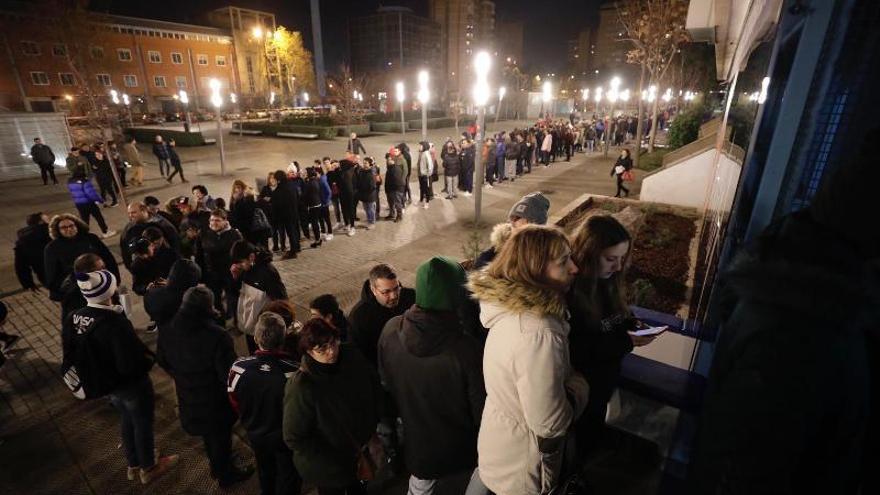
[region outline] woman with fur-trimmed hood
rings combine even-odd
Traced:
[[[482,325],[489,329],[484,352],[484,376],[487,396],[478,439],[479,479],[493,492],[508,495],[536,495],[549,493],[559,482],[565,434],[572,423],[585,408],[589,388],[583,377],[573,371],[569,361],[567,313],[565,295],[577,272],[566,236],[557,229],[530,224],[516,230],[489,266],[471,275],[468,286],[480,304]]]

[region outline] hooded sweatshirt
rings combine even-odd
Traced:
[[[427,311],[414,305],[402,315],[393,318],[386,324],[378,345],[379,372],[384,386],[392,395],[402,418],[406,433],[405,444],[406,465],[413,475],[422,479],[434,479],[475,467],[477,459],[477,438],[485,397],[485,390],[483,382],[480,345],[475,339],[463,333],[457,314],[452,311]]]
[[[163,324],[171,320],[179,309],[181,301],[186,290],[197,285],[201,277],[201,270],[197,264],[189,260],[182,259],[176,261],[172,267],[165,286],[156,286],[147,291],[144,297],[144,307],[150,318],[162,328]],[[161,346],[162,334],[160,331],[157,346]]]

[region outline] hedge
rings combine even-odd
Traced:
[[[374,132],[384,132],[388,133],[397,132],[401,132],[401,123],[398,121],[394,122],[370,122],[370,130]],[[407,129],[406,122],[404,123],[404,128]]]
[[[320,139],[332,140],[336,135],[337,131],[336,127],[309,126],[299,125],[287,125],[275,123],[263,122],[243,122],[243,130],[257,130],[262,131],[263,135],[270,136],[274,136],[279,132],[299,133],[308,134],[317,134]]]
[[[681,147],[694,141],[698,138],[700,126],[704,123],[708,107],[700,105],[696,105],[681,112],[677,115],[670,125],[667,137],[668,148],[670,151]]]
[[[447,117],[441,118],[431,118],[427,119],[427,129],[433,129],[447,127],[453,127],[455,124],[455,119]],[[419,130],[422,128],[422,123],[421,118],[417,120],[412,120],[408,121],[408,125],[410,129]],[[461,121],[459,124],[461,125]]]
[[[400,113],[398,108],[397,111],[393,112],[367,114],[364,118],[368,122],[385,122],[400,121]],[[404,119],[408,121],[409,120],[421,119],[422,114],[420,110],[404,111]],[[446,116],[445,112],[441,110],[428,110],[427,114],[428,118],[440,118]]]
[[[178,146],[200,146],[206,144],[204,137],[200,132],[186,132],[182,131],[158,129],[132,128],[126,128],[123,132],[125,135],[134,136],[137,141],[143,143],[153,143],[156,135],[161,135],[164,141],[168,141],[173,139]]]
[[[317,116],[313,117],[303,116],[288,116],[281,119],[281,124],[286,125],[295,125],[318,126],[325,127],[337,125],[337,122],[329,116]]]

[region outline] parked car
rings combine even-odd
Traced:
[[[165,118],[161,114],[153,113],[147,113],[142,115],[141,119],[142,123],[150,125],[155,124],[162,124],[165,122]]]

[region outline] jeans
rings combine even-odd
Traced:
[[[420,196],[419,202],[429,202],[433,197],[433,192],[432,188],[431,179],[429,176],[424,176],[420,175],[418,178],[419,182]]]
[[[159,158],[158,160],[160,171],[160,173],[163,177],[169,173],[170,173],[172,167],[169,159],[165,159]]]
[[[287,240],[289,239],[290,246],[290,250],[294,252],[299,252],[299,231],[293,220],[283,221],[277,224],[276,228],[278,233],[279,240],[283,250]]]
[[[321,205],[308,207],[307,216],[308,223],[311,227],[314,238],[316,242],[321,239],[321,234],[320,219],[323,215]]]
[[[373,201],[361,201],[366,214],[368,224],[373,225],[376,221],[376,203]]]
[[[401,218],[403,214],[403,209],[405,198],[405,192],[401,191],[391,191],[389,194],[389,205],[390,211],[389,216],[393,218]]]
[[[456,176],[447,176],[445,177],[447,192],[447,197],[457,197],[458,185],[459,178],[456,174]]]
[[[172,162],[174,170],[166,179],[170,182],[176,174],[179,174],[181,181],[186,181],[183,172],[180,162]]]
[[[340,200],[338,196],[334,196],[332,199],[335,214],[336,222],[338,223],[342,223],[342,211],[340,203]]]
[[[85,204],[79,204],[75,205],[82,220],[88,225],[92,216],[95,218],[103,234],[107,232],[108,228],[104,218],[100,210],[94,202],[90,202]]]
[[[504,177],[511,179],[515,178],[516,171],[516,167],[517,159],[505,159]]]
[[[479,476],[479,470],[480,469],[476,468],[473,473],[470,480],[465,492],[465,495],[487,495],[491,493],[488,488],[484,485]]]
[[[300,495],[302,480],[293,463],[292,451],[284,444],[280,437],[271,439],[249,437],[249,440],[255,456],[260,484],[260,495]]]
[[[47,165],[39,165],[42,180],[44,185],[48,184],[48,178],[51,177],[53,183],[57,184],[58,182],[55,175],[54,170],[54,164],[49,164]]]
[[[319,221],[322,231],[327,234],[333,234],[333,228],[330,215],[329,205],[322,205],[319,218]]]
[[[118,202],[116,194],[114,188],[114,181],[112,177],[108,178],[105,177],[98,180],[98,183],[101,199],[106,202],[106,195],[109,194],[112,200],[112,203],[116,203]]]
[[[145,374],[142,378],[135,382],[113,392],[109,396],[111,402],[121,415],[121,431],[122,441],[129,467],[139,467],[145,470],[155,466],[153,429],[154,411],[154,396],[153,387],[148,375]]]
[[[424,480],[411,475],[409,479],[407,495],[432,495],[434,492],[437,484],[437,480],[433,479]]]
[[[505,173],[505,160],[503,156],[496,157],[495,169],[496,171],[496,177],[498,181],[503,181],[507,177]]]
[[[355,218],[356,214],[356,201],[352,198],[347,197],[343,197],[339,200],[341,201],[343,220],[346,227],[354,227]]]

